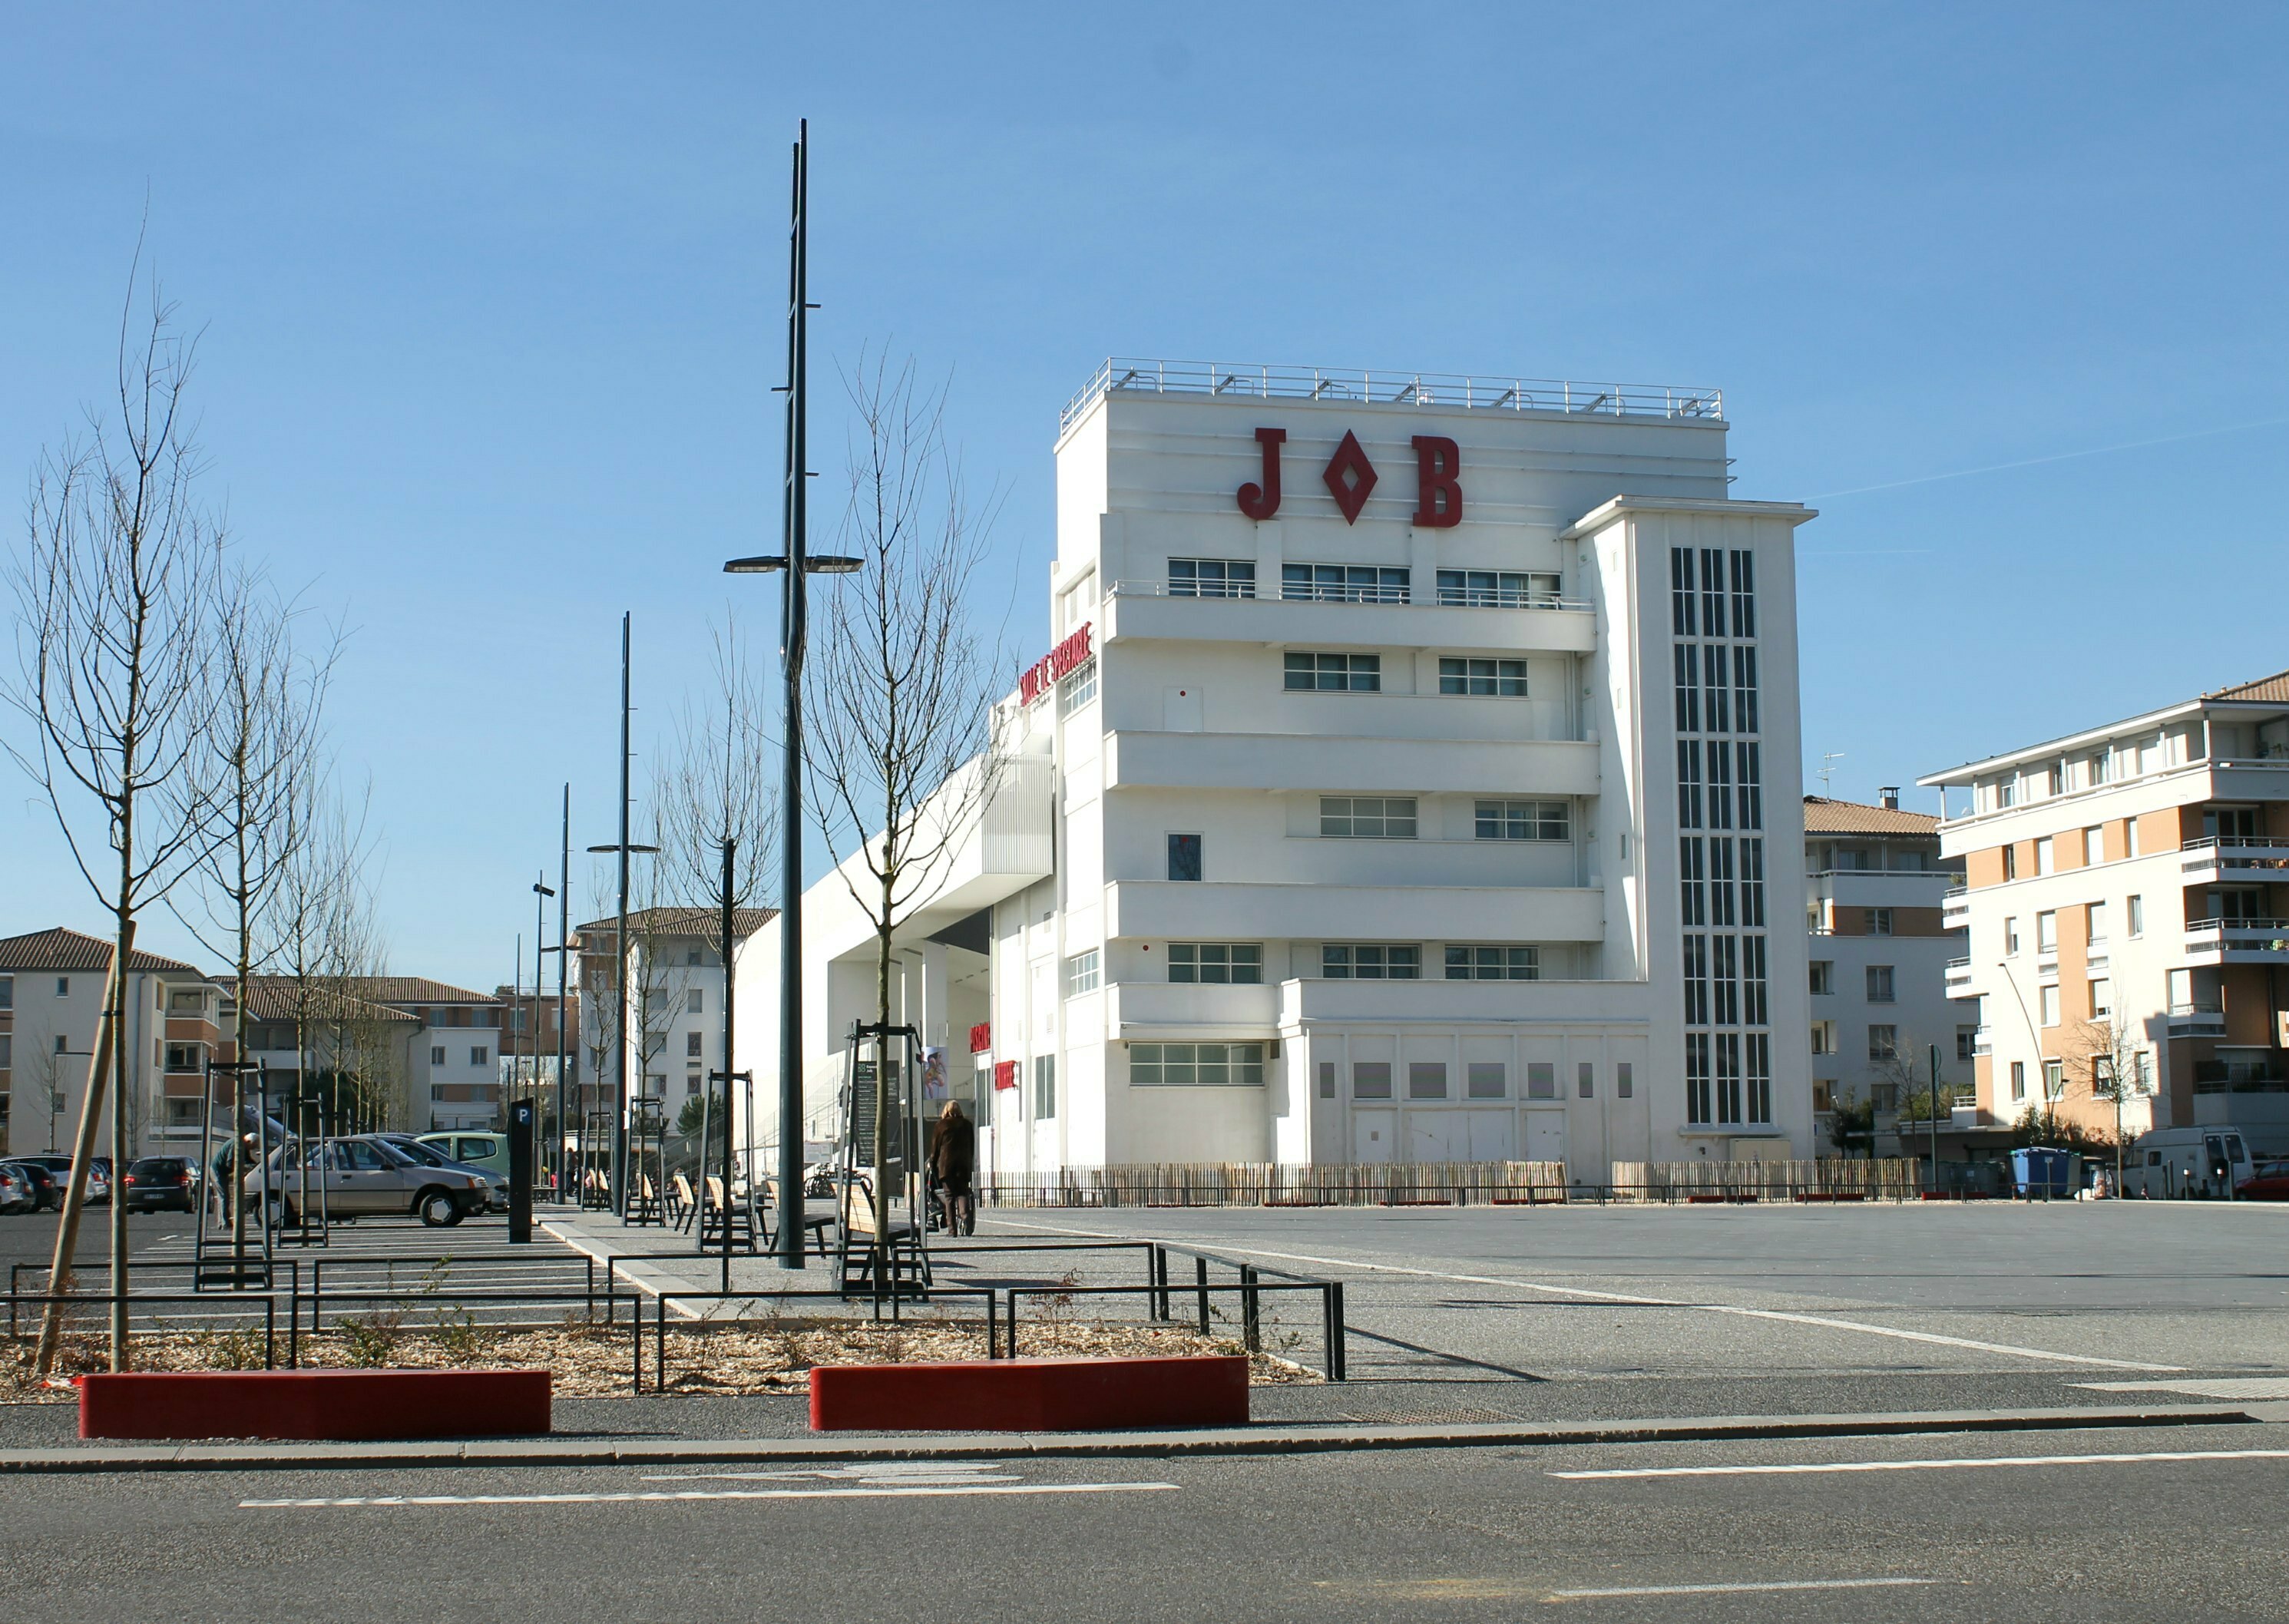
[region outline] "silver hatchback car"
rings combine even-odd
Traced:
[[[407,1156],[379,1135],[359,1135],[330,1140],[313,1147],[307,1174],[302,1164],[303,1148],[299,1142],[280,1148],[264,1168],[246,1176],[245,1190],[249,1198],[279,1201],[289,1222],[293,1222],[305,1189],[315,1201],[322,1179],[328,1217],[410,1214],[431,1226],[450,1226],[486,1208],[490,1192],[484,1175],[463,1169],[429,1166]]]

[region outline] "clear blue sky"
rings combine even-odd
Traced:
[[[243,5],[12,7],[0,134],[0,482],[19,481],[104,386],[123,278],[148,190],[152,258],[204,338],[203,437],[239,539],[355,626],[332,714],[346,766],[371,779],[395,969],[488,986],[504,977],[535,869],[554,863],[558,784],[573,781],[577,843],[610,839],[618,613],[634,611],[643,744],[701,674],[705,623],[736,594],[770,657],[770,590],[715,573],[722,556],[776,545],[786,148],[799,115],[813,120],[815,343],[829,361],[880,343],[953,377],[953,419],[974,480],[1007,488],[996,545],[1018,577],[1017,640],[1040,641],[1057,408],[1107,353],[1714,384],[1725,388],[1742,497],[1811,500],[1824,515],[1801,533],[1806,772],[1836,751],[1840,795],[2283,666],[2277,489],[2289,432],[2284,267],[2289,13],[2273,6],[1278,6]],[[10,930],[100,921],[20,784],[0,796]],[[831,490],[841,434],[830,383],[813,430]],[[155,919],[147,941],[187,951],[180,929]]]

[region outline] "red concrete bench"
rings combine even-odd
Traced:
[[[1248,1361],[1241,1355],[1118,1358],[1036,1358],[885,1365],[814,1366],[810,1378],[811,1426],[815,1429],[1045,1431],[1240,1425],[1248,1420]]]
[[[552,1373],[545,1370],[430,1371],[427,1370],[326,1371],[283,1370],[256,1372],[98,1373],[79,1378],[80,1437],[87,1438],[261,1437],[347,1441],[545,1434],[551,1429]]]

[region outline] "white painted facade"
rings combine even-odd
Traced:
[[[961,1072],[970,1025],[991,1029],[970,1079],[987,1104],[981,1175],[1012,1181],[1071,1166],[1166,1162],[1564,1159],[1577,1180],[1602,1181],[1612,1161],[1810,1153],[1814,1131],[1808,1056],[1792,536],[1806,508],[1728,498],[1725,425],[1703,396],[1624,395],[1624,410],[1519,409],[1496,388],[1402,390],[1378,378],[1188,390],[1110,371],[1069,409],[1060,443],[1051,646],[1087,633],[1088,662],[1006,705],[1015,761],[933,904],[897,935],[901,1007]],[[831,1115],[839,1031],[872,1009],[872,939],[837,875],[806,893],[806,1028],[812,1133]],[[1322,474],[1350,435],[1376,476],[1352,518]],[[1264,512],[1264,429],[1280,431],[1280,503]]]

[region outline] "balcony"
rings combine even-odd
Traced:
[[[1957,886],[1949,888],[1942,896],[1942,928],[1951,930],[1967,928],[1970,914],[1967,887]]]
[[[2188,886],[2224,884],[2241,885],[2274,883],[2289,884],[2289,840],[2213,838],[2187,842],[2181,852],[2182,881]]]
[[[1596,795],[1600,785],[1598,744],[1563,740],[1478,740],[1459,750],[1453,736],[1431,739],[1348,736],[1121,730],[1110,736],[1105,754],[1107,788],[1337,790],[1352,792]]]
[[[2289,920],[2272,919],[2208,919],[2188,922],[2184,940],[2185,959],[2189,966],[2210,966],[2229,964],[2289,965]]]
[[[2226,1019],[2221,1007],[2197,1004],[2172,1005],[2166,1017],[2166,1034],[2169,1039],[2223,1039],[2227,1034]]]
[[[1127,638],[1184,641],[1234,641],[1278,647],[1424,648],[1505,653],[1595,651],[1596,615],[1587,602],[1553,599],[1523,608],[1480,607],[1421,600],[1404,603],[1316,601],[1269,595],[1277,586],[1267,583],[1262,597],[1170,596],[1165,583],[1124,579],[1114,583],[1102,608],[1101,641]]]
[[[1959,999],[1975,996],[1970,960],[1966,958],[1959,958],[1947,961],[1945,967],[1945,994],[1951,999]]]
[[[1994,1048],[1991,1030],[1983,1024],[1975,1028],[1973,1045],[1974,1055],[1991,1055]]]
[[[1249,941],[1270,938],[1351,940],[1370,931],[1376,939],[1425,942],[1601,942],[1605,935],[1605,896],[1599,889],[1564,887],[1441,885],[1411,886],[1227,882],[1214,884],[1121,880],[1105,887],[1105,935],[1112,938]]]

